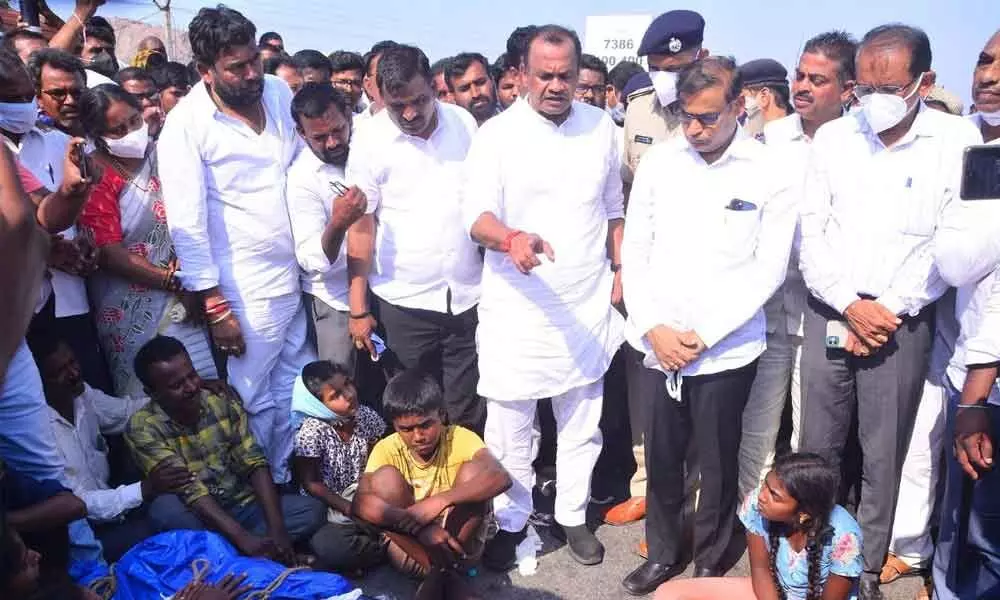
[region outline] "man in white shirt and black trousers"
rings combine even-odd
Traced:
[[[478,377],[475,339],[482,259],[478,249],[461,225],[461,172],[477,126],[472,116],[459,106],[437,102],[433,87],[429,61],[420,49],[398,44],[385,50],[378,62],[376,80],[386,109],[374,115],[356,135],[347,168],[347,180],[358,186],[367,198],[366,215],[351,227],[348,238],[348,266],[350,282],[350,330],[356,346],[373,351],[370,335],[375,323],[367,292],[369,284],[377,302],[377,314],[386,334],[386,344],[405,369],[422,368],[437,376],[442,384],[449,421],[482,434],[486,416],[485,404],[475,391]]]
[[[920,99],[934,84],[929,40],[922,30],[903,25],[886,25],[870,31],[860,43],[856,61],[859,110],[823,126],[815,135],[801,216],[801,269],[811,294],[805,318],[802,366],[804,390],[801,450],[819,452],[839,465],[855,409],[863,458],[863,472],[858,520],[864,536],[864,568],[860,584],[860,599],[880,599],[879,574],[887,554],[901,471],[923,390],[933,337],[934,304],[948,287],[935,266],[931,246],[940,215],[958,194],[963,148],[982,139],[969,121],[926,108]],[[829,335],[843,338],[844,349],[827,347]]]
[[[539,450],[531,432],[538,399],[551,398],[557,433],[555,520],[564,530],[572,558],[588,566],[603,561],[604,548],[585,524],[592,472],[603,445],[600,430],[604,376],[622,341],[623,318],[611,305],[620,301],[619,253],[624,214],[615,125],[602,109],[574,101],[582,49],[576,33],[552,24],[532,31],[521,71],[526,94],[505,111],[483,125],[469,153],[463,212],[472,237],[486,248],[478,340],[480,378],[478,392],[488,399],[485,442],[514,479],[513,487],[493,501],[500,531],[485,550],[484,564],[500,571],[514,565],[516,545],[524,538],[526,522],[532,511],[533,460]]]
[[[650,148],[639,165],[631,192],[622,251],[623,290],[629,311],[626,338],[645,366],[643,388],[651,393],[651,416],[645,436],[648,470],[646,531],[649,559],[622,581],[627,593],[643,596],[682,570],[685,461],[689,442],[695,444],[701,486],[694,526],[694,576],[720,576],[723,556],[737,528],[738,457],[743,411],[765,343],[764,305],[784,280],[797,217],[794,187],[777,152],[746,135],[737,123],[743,108],[740,73],[731,57],[708,57],[684,69],[677,79],[683,135]]]
[[[347,188],[344,171],[348,157],[352,128],[352,112],[348,96],[327,82],[306,83],[293,99],[292,114],[307,148],[302,150],[288,171],[286,197],[297,259],[302,270],[302,288],[309,296],[311,324],[316,341],[319,360],[329,360],[354,370],[356,350],[349,332],[348,280],[345,239],[349,227],[365,214],[366,198],[357,187]]]
[[[189,36],[202,80],[169,115],[159,140],[160,174],[168,224],[180,265],[179,277],[186,290],[200,292],[212,338],[220,352],[228,356],[228,380],[242,398],[255,439],[266,453],[275,483],[287,483],[291,477],[287,463],[293,444],[290,417],[291,388],[302,367],[315,359],[315,352],[307,342],[307,319],[301,296],[300,277],[285,197],[286,172],[302,145],[290,109],[292,94],[285,82],[263,72],[253,24],[238,12],[222,6],[201,9],[190,25]]]

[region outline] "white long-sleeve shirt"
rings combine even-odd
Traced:
[[[373,293],[391,304],[443,313],[448,312],[449,291],[451,313],[461,314],[479,302],[482,259],[475,243],[469,239],[461,218],[461,169],[476,131],[476,122],[466,110],[451,104],[436,103],[438,125],[427,140],[403,133],[384,110],[371,117],[353,140],[346,178],[365,193],[368,203],[366,212],[375,215],[376,229],[373,268],[368,280]]]
[[[322,238],[331,217],[333,200],[339,195],[330,185],[335,182],[345,183],[344,168],[322,162],[309,147],[304,147],[288,171],[286,198],[293,237],[295,242],[295,254],[302,272],[301,282],[303,291],[312,295],[325,303],[334,310],[348,311],[348,285],[346,255],[346,238],[335,261],[330,261],[323,249]]]
[[[81,498],[87,507],[88,518],[98,521],[113,521],[142,504],[141,482],[112,488],[107,484],[110,472],[107,455],[108,449],[103,435],[122,433],[132,415],[149,402],[148,398],[138,399],[112,397],[85,384],[85,391],[74,400],[74,424],[68,421],[50,406],[47,407],[54,440],[65,463],[65,482],[77,496]]]
[[[220,285],[227,296],[267,298],[299,292],[299,272],[284,194],[286,172],[301,145],[290,110],[292,94],[285,82],[268,74],[264,80],[263,105],[266,115],[266,129],[259,135],[244,123],[219,111],[203,82],[197,84],[188,95],[169,115],[158,142],[159,172],[170,232],[179,261],[182,281],[186,289],[198,291]]]
[[[553,247],[555,263],[541,256],[542,263],[526,275],[519,272],[506,253],[486,250],[477,335],[480,377],[478,391],[483,396],[500,400],[527,400],[554,396],[602,378],[622,341],[622,316],[609,304],[613,280],[607,255],[608,221],[624,217],[619,156],[613,121],[600,109],[574,101],[568,118],[559,126],[544,118],[522,99],[483,125],[475,139],[466,162],[463,211],[468,229],[485,213],[491,213],[509,228],[539,235]]]
[[[779,152],[739,133],[719,160],[708,165],[684,138],[672,138],[653,147],[643,156],[635,175],[622,247],[622,271],[625,302],[630,312],[625,336],[633,347],[646,354],[646,365],[662,370],[644,334],[660,324],[682,331],[693,330],[708,347],[698,359],[681,370],[682,375],[705,375],[739,368],[755,360],[765,350],[765,318],[762,307],[784,281],[797,218],[796,196]]]
[[[941,296],[949,286],[935,267],[931,245],[942,211],[957,197],[960,183],[962,151],[966,146],[979,143],[981,136],[967,120],[921,106],[910,130],[893,146],[887,149],[867,123],[862,112],[852,113],[822,126],[814,137],[801,219],[801,267],[806,283],[813,295],[841,313],[862,294],[869,295],[897,315],[914,315]]]
[[[801,235],[796,217],[796,229],[791,249],[785,282],[764,306],[767,323],[767,333],[773,333],[783,326],[788,334],[802,337],[804,333],[804,317],[809,295],[799,265],[799,247]],[[767,146],[781,150],[784,162],[784,170],[788,173],[795,188],[793,193],[798,201],[801,197],[807,168],[811,141],[802,128],[801,117],[796,113],[765,124],[763,131],[764,139]]]

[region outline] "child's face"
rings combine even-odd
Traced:
[[[767,474],[758,497],[758,508],[762,515],[770,521],[794,524],[798,522],[799,518],[798,503],[790,494],[773,469]]]
[[[423,461],[429,461],[434,455],[440,442],[440,437],[445,427],[439,414],[432,414],[428,415],[407,415],[395,418],[392,425],[411,453]]]
[[[352,380],[342,375],[337,375],[323,386],[320,399],[325,406],[340,417],[352,418],[356,415],[357,405],[357,392]]]

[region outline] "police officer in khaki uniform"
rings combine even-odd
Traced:
[[[682,68],[707,55],[708,51],[702,48],[705,21],[697,12],[686,10],[675,10],[662,14],[653,20],[643,37],[637,54],[647,58],[652,85],[638,90],[629,95],[624,128],[625,138],[622,175],[627,192],[631,185],[635,170],[643,154],[654,144],[680,132],[676,88],[677,74]]]

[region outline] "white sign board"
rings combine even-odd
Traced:
[[[646,68],[646,57],[638,57],[637,53],[641,40],[652,20],[653,15],[613,15],[611,16],[587,16],[585,24],[585,37],[583,47],[583,52],[599,57],[611,69],[619,63],[625,61],[637,62]]]

